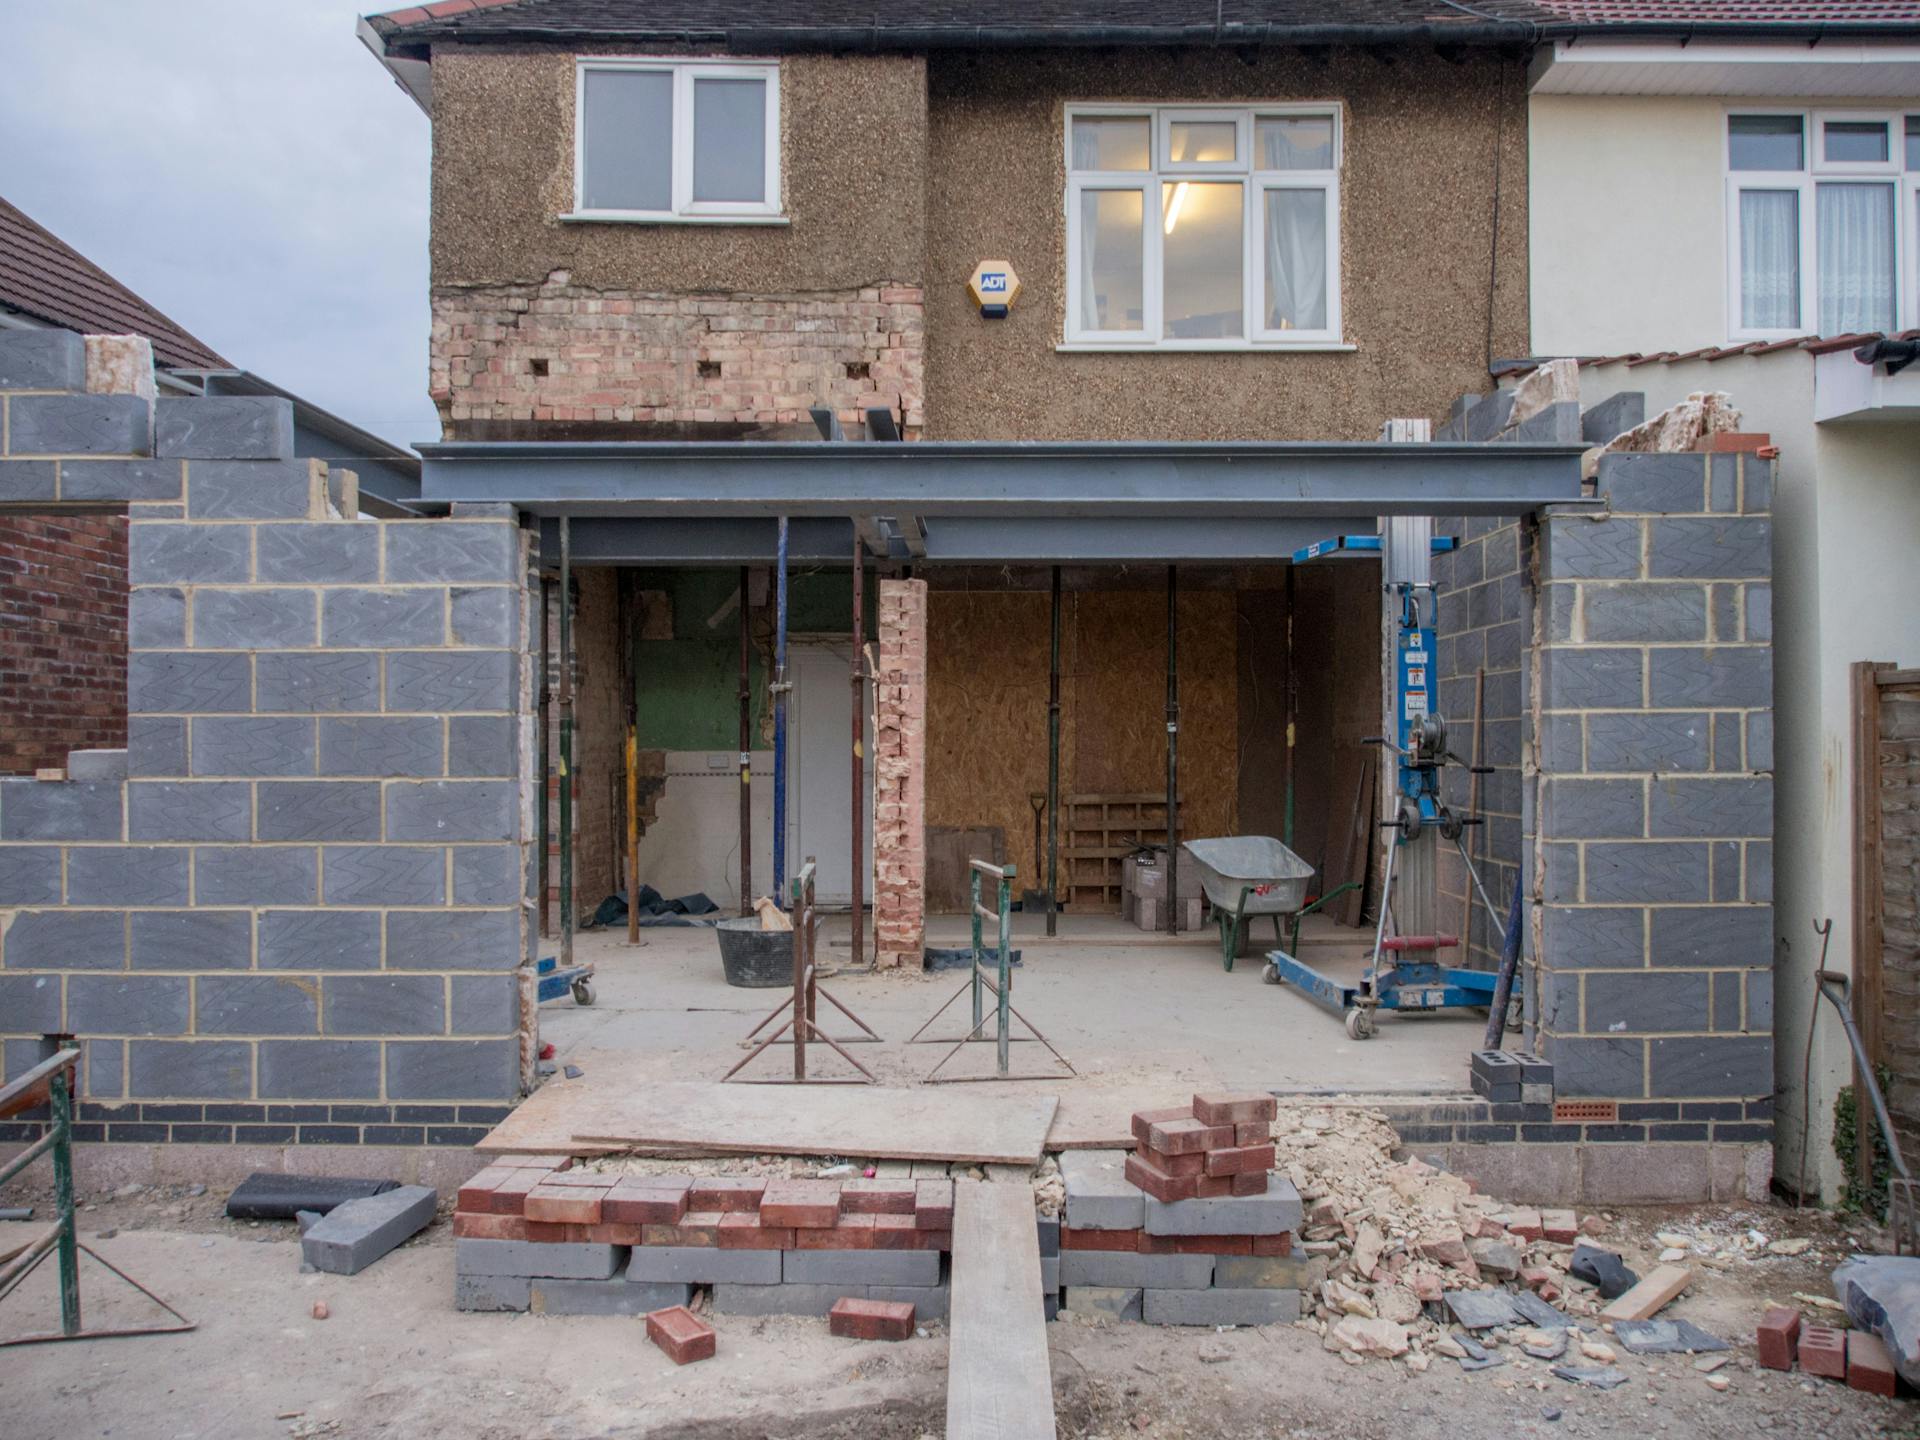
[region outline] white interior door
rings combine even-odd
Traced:
[[[796,643],[790,649],[792,713],[790,719],[787,827],[788,877],[796,875],[810,854],[816,861],[816,897],[819,903],[844,906],[851,902],[851,805],[852,689],[850,681],[851,640],[838,642]],[[864,897],[871,902],[873,869],[872,828],[872,718],[870,705],[864,705],[862,753]]]

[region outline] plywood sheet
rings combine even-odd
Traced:
[[[949,1440],[1054,1440],[1057,1435],[1032,1196],[1028,1186],[964,1181],[956,1185],[952,1258],[946,1435]]]

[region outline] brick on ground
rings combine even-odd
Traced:
[[[1897,1382],[1892,1358],[1886,1346],[1878,1336],[1863,1330],[1854,1330],[1847,1333],[1846,1344],[1847,1384],[1853,1389],[1888,1397],[1896,1395]]]
[[[836,1336],[852,1339],[899,1341],[912,1336],[915,1322],[914,1304],[843,1296],[829,1310],[829,1332]]]
[[[1147,1288],[1143,1296],[1143,1318],[1148,1324],[1205,1326],[1212,1325],[1254,1325],[1291,1323],[1299,1319],[1301,1299],[1298,1289],[1193,1289]]]
[[[1779,1371],[1791,1371],[1794,1365],[1795,1348],[1799,1338],[1802,1320],[1799,1312],[1784,1306],[1770,1306],[1765,1312],[1757,1328],[1756,1338],[1759,1364],[1763,1367]]]
[[[681,1305],[658,1310],[647,1315],[646,1325],[649,1338],[679,1366],[711,1357],[716,1353],[717,1339],[715,1331],[692,1314],[685,1306]]]
[[[1842,1380],[1846,1379],[1846,1332],[1831,1327],[1807,1325],[1802,1327],[1799,1338],[1798,1355],[1801,1368],[1806,1374]]]
[[[1063,1289],[1063,1308],[1082,1315],[1104,1315],[1122,1321],[1140,1321],[1143,1316],[1143,1289],[1139,1287],[1069,1286]]]
[[[437,1192],[429,1186],[402,1186],[378,1195],[355,1198],[336,1207],[306,1232],[301,1241],[303,1261],[326,1273],[353,1275],[371,1265],[432,1222],[437,1208]]]

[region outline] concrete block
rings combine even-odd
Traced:
[[[257,786],[258,838],[263,841],[373,841],[381,839],[381,800],[379,783],[373,781],[297,780],[289,781],[263,781]]]
[[[1744,639],[1750,642],[1761,641],[1768,642],[1772,641],[1771,610],[1771,585],[1749,584],[1744,588]]]
[[[172,502],[181,499],[183,479],[181,465],[175,461],[144,459],[108,459],[86,460],[68,459],[60,462],[60,498],[65,502],[131,503],[136,502]]]
[[[1143,1318],[1147,1324],[1195,1326],[1290,1324],[1300,1319],[1300,1291],[1281,1289],[1148,1289],[1143,1295]]]
[[[438,847],[365,846],[327,846],[324,853],[323,901],[329,905],[441,905],[445,903],[445,849]]]
[[[1711,871],[1710,890],[1707,898],[1717,902],[1735,902],[1741,899],[1741,874],[1742,856],[1740,843],[1736,841],[1715,841],[1708,844]]]
[[[1664,519],[1651,523],[1648,553],[1648,575],[1652,578],[1765,578],[1771,574],[1771,520],[1765,517],[1717,517],[1692,519]]]
[[[1061,1221],[1057,1218],[1042,1217],[1037,1217],[1039,1252],[1042,1258],[1057,1257],[1060,1252],[1060,1240]]]
[[[236,460],[207,460],[190,463],[187,486],[189,518],[197,520],[235,520],[300,521],[317,512],[314,463],[304,459],[254,461]]]
[[[717,1314],[756,1316],[777,1315],[826,1316],[838,1300],[851,1294],[864,1298],[863,1287],[821,1284],[721,1283],[713,1286],[712,1307]],[[760,1252],[717,1252],[743,1254]]]
[[[1118,1321],[1141,1321],[1143,1314],[1143,1291],[1139,1288],[1117,1287],[1066,1286],[1062,1298],[1062,1308],[1079,1315],[1101,1315]]]
[[[1552,710],[1637,708],[1643,704],[1643,652],[1634,648],[1570,648],[1550,647],[1538,652],[1544,708]],[[1655,656],[1668,652],[1654,651]]]
[[[1563,970],[1600,967],[1635,968],[1646,963],[1646,910],[1635,906],[1610,907],[1548,906],[1542,913],[1542,955],[1546,969]]]
[[[245,584],[250,578],[251,536],[250,527],[169,522],[140,522],[129,526],[129,581],[135,586],[151,584]]]
[[[191,982],[186,977],[88,974],[70,976],[67,983],[67,1012],[69,1023],[77,1033],[108,1035],[182,1035],[189,1030]]]
[[[1602,445],[1645,422],[1645,395],[1641,392],[1620,392],[1588,408],[1582,416],[1582,439],[1589,445]],[[1603,477],[1607,460],[1615,458],[1633,458],[1603,456],[1601,461]]]
[[[436,1035],[446,1032],[445,984],[441,975],[328,975],[323,982],[325,1032],[338,1035]]]
[[[252,960],[252,916],[246,912],[197,909],[170,912],[158,911],[133,912],[129,920],[131,969],[137,970],[234,970],[250,968]]]
[[[67,769],[71,780],[88,783],[99,782],[118,784],[128,777],[127,753],[124,748],[112,749],[101,748],[69,751],[67,758]]]
[[[257,660],[257,710],[261,713],[335,713],[380,710],[379,658],[371,654],[322,653],[313,655],[262,653]]]
[[[1757,1035],[1738,1037],[1689,1037],[1652,1040],[1649,1049],[1649,1093],[1654,1096],[1692,1098],[1749,1097],[1770,1094],[1773,1087],[1772,1036]]]
[[[1770,512],[1771,508],[1773,481],[1778,461],[1762,460],[1755,456],[1744,456],[1742,460],[1742,511],[1749,514]]]
[[[203,1034],[268,1035],[312,1035],[318,1032],[318,1009],[314,982],[310,977],[226,976],[200,976],[195,983],[195,1032]]]
[[[234,590],[203,588],[196,592],[193,615],[193,646],[198,649],[245,649],[288,650],[312,647],[316,642],[316,594],[308,589],[253,588]]]
[[[276,396],[227,396],[164,400],[156,404],[154,417],[155,453],[162,456],[191,459],[289,459],[293,456],[294,426],[292,402]]]
[[[447,724],[448,773],[457,776],[511,776],[518,771],[517,722],[512,716],[453,716]]]
[[[1585,1031],[1595,1034],[1705,1031],[1709,1026],[1710,1009],[1708,978],[1704,972],[1646,971],[1635,973],[1595,972],[1586,977]]]
[[[929,1250],[791,1250],[783,1252],[762,1251],[720,1251],[725,1254],[783,1256],[779,1274],[783,1282],[797,1284],[909,1286],[925,1287],[940,1283],[941,1252]]]
[[[202,905],[311,905],[318,901],[318,855],[311,847],[200,847],[195,851],[195,900]]]
[[[656,1310],[690,1304],[693,1288],[685,1283],[659,1282],[632,1282],[618,1275],[606,1280],[544,1278],[531,1280],[531,1312],[537,1314],[617,1316],[641,1316]]]
[[[1213,1284],[1220,1289],[1313,1289],[1324,1281],[1329,1267],[1326,1257],[1296,1253],[1283,1256],[1215,1256]]]
[[[184,776],[187,771],[187,724],[184,718],[138,715],[128,717],[128,773],[132,776]]]
[[[518,914],[515,910],[489,911],[394,911],[387,916],[387,966],[447,969],[508,970],[521,963],[522,940]]]
[[[421,716],[324,718],[319,721],[319,769],[323,775],[354,775],[374,777],[435,776],[443,773],[444,724],[439,718]]]
[[[1145,1198],[1145,1230],[1152,1235],[1268,1235],[1299,1230],[1302,1212],[1298,1193],[1289,1181],[1276,1174],[1270,1180],[1268,1190],[1264,1194],[1189,1200],[1167,1203]]]
[[[1615,513],[1700,514],[1706,510],[1706,457],[1699,454],[1648,454],[1629,453],[1601,456],[1599,467],[1598,493],[1609,500]]]
[[[192,724],[191,763],[194,776],[242,776],[247,777],[312,776],[315,769],[315,722],[308,717],[201,717]]]
[[[1648,770],[1656,773],[1706,770],[1708,762],[1709,716],[1702,711],[1665,713],[1596,713],[1586,718],[1588,767],[1597,772]]]
[[[1634,580],[1642,576],[1643,523],[1635,518],[1595,519],[1580,515],[1549,514],[1542,531],[1542,580],[1595,579]]]
[[[1741,973],[1724,972],[1711,978],[1711,1029],[1717,1033],[1739,1033],[1743,1028],[1744,990]]]
[[[451,980],[451,1029],[455,1034],[474,1035],[498,1035],[515,1033],[519,1012],[518,981],[513,975],[489,975],[485,976],[454,976]]]
[[[1585,639],[1589,642],[1638,642],[1707,641],[1707,597],[1703,586],[1688,584],[1649,585],[1641,583],[1588,584],[1583,587]]]
[[[1506,430],[1499,438],[1504,441],[1522,443],[1577,444],[1581,441],[1581,416],[1578,401],[1558,401],[1550,404],[1536,414]]]
[[[1215,1259],[1210,1255],[1157,1255],[1072,1249],[1059,1255],[1059,1284],[1068,1287],[1091,1286],[1107,1288],[1153,1287],[1204,1288],[1212,1283]]]
[[[0,907],[8,907],[61,904],[61,848],[56,845],[0,845]]]
[[[515,708],[515,668],[511,651],[396,651],[387,656],[386,709],[391,712],[443,712],[510,711]]]
[[[189,1099],[246,1099],[252,1096],[253,1046],[245,1041],[137,1039],[129,1042],[129,1096],[135,1099],[158,1098]]]
[[[1139,1229],[1144,1223],[1145,1196],[1123,1176],[1125,1151],[1064,1151],[1060,1157],[1060,1167],[1067,1194],[1065,1220],[1070,1228],[1113,1230]]]
[[[50,460],[0,459],[0,503],[52,502],[58,497],[57,462]]]
[[[1686,778],[1659,777],[1652,783],[1648,816],[1650,834],[1657,836],[1770,836],[1773,832],[1773,785],[1770,777]]]
[[[1650,904],[1696,902],[1710,899],[1707,849],[1703,845],[1666,841],[1593,842],[1586,847],[1584,877],[1584,899],[1594,903],[1631,903]]]
[[[389,841],[509,841],[516,837],[518,822],[518,787],[511,781],[466,780],[417,782],[389,780],[385,787],[386,830]]]
[[[456,905],[500,905],[517,903],[521,897],[526,881],[517,847],[501,845],[485,846],[457,846],[452,848],[452,902]]]
[[[518,1089],[518,1041],[509,1040],[392,1041],[386,1044],[387,1097],[393,1100],[494,1100],[514,1097]]]
[[[127,835],[131,841],[246,841],[252,839],[252,785],[231,781],[135,780],[126,785]],[[0,821],[4,821],[4,806],[0,803]]]
[[[1773,849],[1771,842],[1750,842],[1744,846],[1746,861],[1746,878],[1744,899],[1751,902],[1770,904],[1774,900],[1772,859]]]
[[[1770,970],[1745,971],[1745,1028],[1753,1032],[1772,1033],[1774,1017],[1774,976]]]
[[[1650,704],[1659,708],[1707,705],[1736,708],[1764,708],[1772,705],[1772,669],[1770,648],[1759,646],[1657,648],[1649,653]]]
[[[450,592],[451,644],[511,648],[517,637],[517,610],[521,592],[517,587],[498,586],[478,588],[455,588]]]
[[[127,960],[126,911],[30,910],[17,913],[11,925],[4,930],[2,955],[7,969],[124,970]]]
[[[0,330],[0,390],[29,390],[84,391],[86,382],[86,363],[83,337],[74,332],[57,328]]]
[[[0,1012],[9,1030],[37,1034],[61,1033],[67,1029],[62,1022],[62,982],[58,975],[0,974]]]
[[[256,561],[261,582],[283,583],[372,584],[379,578],[379,526],[371,521],[269,525],[256,528]]]
[[[0,778],[0,841],[119,841],[122,837],[122,786],[100,782],[44,781],[22,777]]]
[[[1476,441],[1491,440],[1505,428],[1512,410],[1513,394],[1511,390],[1497,389],[1490,394],[1482,397],[1462,416],[1466,439]]]
[[[454,1302],[456,1310],[487,1313],[518,1313],[530,1310],[532,1279],[524,1276],[485,1275],[457,1272],[454,1279]]]
[[[189,902],[189,853],[184,847],[116,846],[76,846],[67,852],[67,903],[76,906],[186,906]]]
[[[386,579],[391,583],[515,583],[520,579],[519,530],[508,521],[457,522],[451,520],[393,521],[383,525],[386,554]]]
[[[914,1306],[916,1324],[948,1318],[950,1299],[950,1287],[946,1284],[928,1287],[871,1285],[864,1287],[864,1298],[873,1300],[910,1303]],[[1043,1289],[1043,1295],[1051,1294]]]
[[[381,1097],[381,1043],[372,1041],[270,1039],[259,1042],[259,1095],[266,1099],[372,1100]]]
[[[268,910],[261,913],[259,932],[259,964],[262,969],[302,971],[361,970],[379,969],[381,962],[381,915],[375,911],[333,910],[328,911]]]
[[[117,1099],[123,1096],[126,1087],[125,1052],[127,1042],[119,1040],[88,1040],[82,1042],[85,1071],[81,1094],[91,1099]]]
[[[328,647],[382,649],[441,645],[445,642],[447,626],[447,592],[437,588],[401,588],[397,589],[343,588],[326,592],[323,620],[324,642]]]
[[[773,1250],[722,1249],[714,1247],[649,1245],[634,1247],[626,1274],[627,1282],[671,1282],[675,1283],[773,1285],[781,1280],[781,1251]]]
[[[1549,1034],[1545,1043],[1548,1059],[1554,1064],[1556,1091],[1559,1098],[1634,1098],[1645,1093],[1645,1040],[1610,1038],[1573,1038]]]
[[[437,1205],[437,1191],[427,1186],[405,1185],[374,1195],[347,1200],[327,1213],[301,1237],[302,1260],[321,1272],[347,1275],[358,1274],[433,1222]]]
[[[11,455],[146,455],[152,454],[152,419],[148,402],[137,395],[14,395],[9,404],[8,450]]]
[[[1041,1256],[1041,1286],[1043,1293],[1057,1292],[1061,1287],[1061,1276],[1060,1257],[1057,1253],[1049,1256],[1045,1255]]]
[[[1602,838],[1643,838],[1646,833],[1646,784],[1640,779],[1597,779],[1550,777],[1544,783],[1538,822],[1540,835],[1556,839]]]
[[[499,1241],[460,1238],[455,1241],[456,1274],[468,1275],[514,1275],[538,1278],[607,1280],[616,1274],[627,1253],[626,1247],[582,1242],[545,1242]]]
[[[191,714],[246,713],[252,709],[253,665],[249,655],[232,653],[207,654],[173,651],[134,653],[128,659],[128,705],[131,716],[158,712]],[[163,751],[156,742],[153,761],[140,761],[130,727],[130,751],[135,751],[134,763],[138,773],[156,773],[143,767],[146,763],[170,764],[173,752],[169,744]],[[180,731],[179,763],[185,773],[184,730]],[[149,737],[158,737],[161,732],[148,730]]]

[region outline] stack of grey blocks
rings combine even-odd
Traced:
[[[1054,1261],[1062,1309],[1165,1325],[1250,1325],[1292,1322],[1300,1317],[1302,1284],[1308,1281],[1311,1262],[1299,1254],[1265,1256],[1225,1252],[1243,1247],[1231,1243],[1249,1237],[1273,1237],[1297,1233],[1303,1213],[1297,1191],[1283,1176],[1272,1175],[1266,1194],[1161,1202],[1145,1194],[1124,1177],[1125,1151],[1076,1151],[1059,1156],[1066,1188],[1065,1231],[1098,1233],[1100,1249],[1071,1244],[1056,1249]],[[1155,1237],[1220,1237],[1220,1253],[1152,1253]]]

